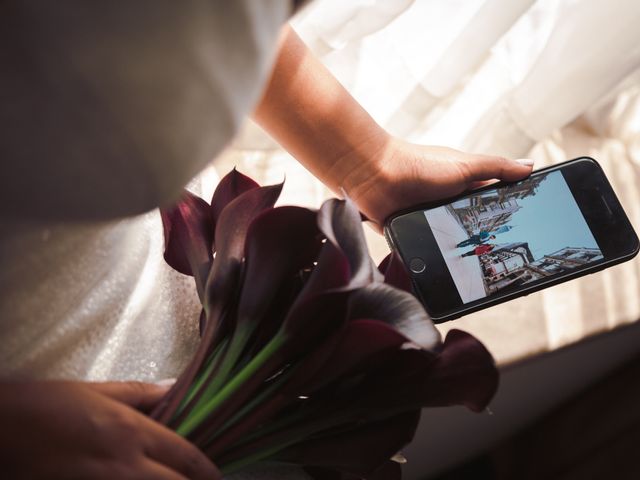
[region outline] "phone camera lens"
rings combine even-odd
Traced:
[[[420,258],[417,257],[410,260],[409,265],[411,272],[418,274],[424,272],[426,268],[426,265],[424,261]]]

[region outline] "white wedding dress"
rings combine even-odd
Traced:
[[[279,30],[290,14],[288,0],[227,1],[160,3],[148,1],[88,8],[81,2],[50,3],[24,2],[1,15],[2,57],[10,59],[0,79],[0,91],[4,93],[0,122],[4,126],[0,146],[3,160],[0,253],[0,375],[4,378],[107,380],[111,379],[152,381],[178,376],[197,346],[199,306],[191,279],[172,271],[163,261],[163,234],[158,210],[140,213],[176,198],[184,185],[207,166],[229,142],[258,99],[270,69]],[[218,178],[202,175],[190,184],[199,193],[203,181],[210,195]]]

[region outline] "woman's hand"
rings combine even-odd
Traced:
[[[57,478],[72,479],[221,479],[219,471],[196,447],[180,436],[136,410],[149,410],[167,390],[157,385],[131,382],[94,383],[52,382],[0,382],[0,470],[5,478],[53,479]]]
[[[359,163],[359,167],[352,170],[343,182],[346,192],[368,218],[380,226],[388,216],[400,210],[422,203],[446,198],[476,187],[495,179],[513,181],[524,178],[531,173],[533,160],[510,160],[502,157],[470,154],[444,147],[414,145],[394,138],[388,138],[374,158]]]

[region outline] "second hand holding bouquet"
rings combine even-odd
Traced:
[[[152,415],[155,419],[171,427],[201,448],[225,474],[263,463],[302,465],[317,478],[400,478],[398,451],[413,438],[422,407],[462,404],[477,412],[484,409],[497,389],[498,375],[492,356],[472,335],[453,329],[443,341],[420,303],[409,293],[412,286],[402,263],[393,253],[377,268],[368,254],[359,213],[350,200],[327,200],[318,211],[292,206],[273,208],[283,184],[263,187],[234,170],[222,179],[210,204],[187,191],[175,207],[161,211],[165,234],[165,260],[177,271],[194,277],[203,308],[200,321],[202,339],[193,359]]]

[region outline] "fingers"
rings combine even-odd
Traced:
[[[193,480],[215,480],[222,479],[222,475],[212,462],[195,446],[179,435],[151,419],[145,417],[142,421],[145,434],[145,452],[148,457]]]
[[[100,382],[86,384],[95,391],[101,394],[128,405],[139,410],[148,410],[154,407],[157,403],[167,392],[171,385],[166,385],[137,382]]]
[[[128,439],[132,439],[139,446],[145,457],[159,465],[154,467],[158,471],[162,471],[164,475],[150,478],[187,478],[191,480],[216,480],[222,478],[220,472],[208,458],[194,445],[176,433],[157,422],[142,414],[121,405],[124,414],[119,417],[123,420],[118,431],[122,443],[126,443]],[[87,384],[95,391],[104,395],[121,404],[137,408],[145,408],[156,403],[168,390],[169,385],[161,385],[136,382],[106,382]],[[171,471],[176,472],[170,477]]]
[[[514,181],[522,179],[526,177],[531,173],[533,166],[533,160],[527,159],[523,159],[511,160],[503,157],[493,156],[475,155],[465,161],[467,169],[467,181],[471,184],[474,182],[479,182],[494,179],[498,179],[508,181]]]

